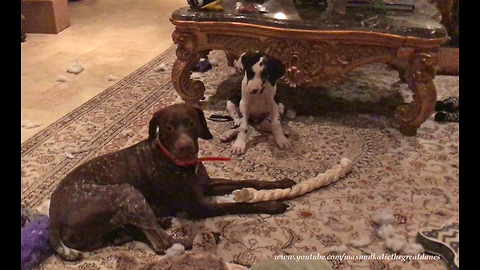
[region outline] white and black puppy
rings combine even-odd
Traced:
[[[232,153],[237,154],[244,154],[246,149],[248,125],[249,121],[259,125],[263,122],[268,122],[268,131],[272,132],[277,145],[281,149],[288,149],[292,146],[289,141],[284,135],[279,118],[283,111],[284,107],[281,103],[277,103],[275,99],[276,91],[276,82],[285,74],[285,67],[280,60],[257,51],[243,53],[235,64],[236,68],[244,74],[241,91],[233,90],[227,102],[227,110],[235,123],[235,128],[226,132],[220,138],[223,143],[237,137],[232,147]]]

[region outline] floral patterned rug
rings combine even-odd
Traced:
[[[433,121],[433,116],[420,127],[416,137],[403,137],[393,123],[393,110],[405,99],[411,99],[407,86],[398,82],[398,73],[383,65],[369,65],[350,72],[351,80],[342,85],[323,89],[289,89],[281,86],[278,92],[286,107],[297,112],[294,119],[284,118],[283,124],[294,146],[290,151],[282,151],[277,148],[271,135],[251,132],[246,155],[233,157],[233,162],[205,163],[211,177],[238,179],[254,178],[272,180],[288,177],[297,182],[301,182],[336,165],[343,156],[354,162],[353,172],[337,182],[298,198],[288,200],[289,210],[283,215],[247,215],[215,217],[198,223],[222,234],[217,253],[226,261],[248,266],[278,255],[303,254],[329,254],[333,248],[346,243],[348,255],[392,254],[378,235],[371,217],[378,211],[387,209],[395,215],[395,231],[413,243],[420,228],[440,226],[447,221],[459,218],[459,123],[442,124]],[[46,200],[60,180],[76,166],[96,156],[126,147],[146,138],[148,122],[155,111],[179,100],[170,80],[171,65],[175,59],[175,46],[45,129],[21,145],[21,202],[23,208],[36,208]],[[56,256],[49,257],[38,269],[130,269],[119,265],[119,254],[127,254],[141,265],[163,258],[156,255],[143,243],[133,242],[119,247],[109,247],[90,253],[81,262],[63,262]],[[207,117],[213,113],[226,115],[225,107],[228,90],[239,86],[239,78],[232,76],[235,70],[227,66],[224,54],[219,51],[212,51],[209,58],[218,60],[218,65],[202,75],[206,88],[206,100],[201,104]],[[334,269],[447,269],[443,260],[335,260],[328,260]],[[221,143],[217,137],[230,128],[230,122],[207,122],[215,140],[200,141],[200,156],[230,156],[230,143]],[[437,76],[435,80],[439,99],[459,95],[459,77]],[[370,245],[358,248],[347,245],[351,239],[369,238]],[[167,71],[159,71],[158,66],[163,63],[167,65]],[[170,233],[184,229],[174,226]],[[183,228],[193,225],[186,221]]]

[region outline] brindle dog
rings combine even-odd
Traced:
[[[213,138],[207,126],[203,112],[199,109],[185,104],[176,104],[157,111],[150,120],[148,138],[127,148],[97,157],[77,167],[62,180],[52,194],[50,209],[51,226],[50,233],[50,242],[59,255],[66,260],[76,260],[81,258],[81,250],[92,250],[105,245],[134,240],[129,233],[133,227],[142,232],[155,252],[162,253],[175,242],[180,242],[187,248],[191,247],[193,238],[175,240],[164,231],[157,220],[174,215],[179,212],[186,212],[191,218],[204,218],[222,215],[255,213],[278,214],[282,213],[287,209],[287,205],[281,202],[237,203],[209,203],[204,200],[204,195],[220,195],[229,193],[236,189],[247,187],[259,189],[288,188],[296,183],[288,179],[273,182],[269,181],[213,179],[209,177],[203,164],[197,160],[198,146],[198,138],[207,139]]]

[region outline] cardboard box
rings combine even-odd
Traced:
[[[30,33],[37,33],[56,34],[70,26],[69,14],[68,9],[68,4],[67,0],[21,0],[21,12],[25,17],[25,32]]]

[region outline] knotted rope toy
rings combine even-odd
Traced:
[[[306,194],[307,193],[336,181],[350,172],[353,168],[353,164],[351,160],[347,158],[342,158],[339,163],[327,171],[307,180],[297,184],[291,188],[268,190],[257,190],[253,188],[245,188],[236,190],[232,192],[234,201],[239,202],[254,203],[262,201],[269,201],[283,199],[289,199]]]

